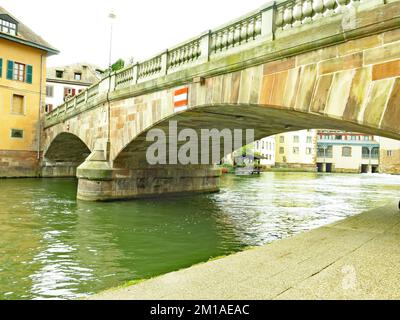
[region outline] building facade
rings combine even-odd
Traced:
[[[0,6],[0,132],[0,177],[29,177],[37,175],[38,163],[40,156],[41,122],[41,115],[45,100],[46,59],[49,55],[58,53],[58,51]]]
[[[316,171],[316,142],[317,130],[312,129],[286,133],[275,136],[276,154],[276,168],[288,168],[299,169],[309,171]]]
[[[380,172],[390,174],[400,174],[400,141],[379,137],[378,140],[380,144]]]
[[[49,68],[47,70],[46,93],[46,111],[50,112],[62,104],[68,99],[73,97],[86,89],[93,84],[99,81],[101,78],[102,71],[97,67],[93,65],[85,63],[76,63],[78,64]]]
[[[328,130],[319,130],[318,135],[317,168],[319,172],[352,173],[375,173],[379,172],[379,157],[380,151],[379,142],[376,141],[372,135],[361,134],[359,133]]]
[[[275,138],[273,135],[272,137],[268,137],[255,142],[254,145],[254,150],[256,155],[260,156],[261,160],[260,159],[260,163],[262,166],[271,167],[275,165]]]

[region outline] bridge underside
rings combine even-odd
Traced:
[[[202,153],[199,145],[198,164],[184,165],[177,164],[157,165],[150,165],[146,156],[147,150],[155,141],[147,141],[146,137],[150,130],[158,129],[165,133],[167,143],[166,147],[167,161],[171,163],[168,154],[170,135],[170,122],[177,122],[177,133],[185,129],[192,129],[197,132],[197,136],[201,138],[202,130],[206,129],[229,130],[241,129],[243,133],[242,146],[247,144],[245,130],[254,129],[254,138],[251,142],[276,134],[292,131],[321,128],[342,130],[377,134],[377,129],[331,117],[271,106],[249,105],[215,105],[198,107],[182,113],[167,118],[144,131],[131,142],[110,164],[101,148],[94,151],[84,164],[79,167],[78,172],[79,183],[78,192],[78,198],[82,200],[101,201],[150,197],[178,194],[206,192],[215,192],[219,190],[220,169],[215,168],[212,157],[214,148],[219,147],[218,161],[228,154],[224,148],[224,139],[209,140],[209,165],[202,165]],[[190,140],[186,140],[177,143],[178,150]],[[386,131],[381,135],[389,135]]]
[[[55,138],[53,142],[45,153],[41,172],[43,177],[76,177],[77,167],[81,165],[87,158],[91,152],[90,150],[83,141],[73,134],[67,133],[61,133]]]

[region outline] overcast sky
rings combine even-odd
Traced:
[[[113,10],[117,16],[114,25],[113,60],[133,57],[136,61],[148,58],[170,47],[258,8],[270,0],[131,0],[71,0],[67,1],[53,0],[1,0],[0,5],[10,12],[60,51],[59,55],[49,59],[48,65],[52,66],[80,62],[93,63],[101,67],[106,67],[108,63],[110,24],[108,17],[109,12]]]

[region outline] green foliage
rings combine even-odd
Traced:
[[[120,59],[116,61],[111,67],[111,69],[113,72],[123,69],[125,65],[125,63],[123,59]]]

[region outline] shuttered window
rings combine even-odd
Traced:
[[[7,63],[7,79],[9,80],[13,80],[14,63],[14,62],[9,60]]]
[[[33,67],[31,65],[27,65],[26,68],[26,81],[28,84],[32,84],[33,78]]]
[[[0,79],[2,77],[2,73],[3,59],[0,58]]]
[[[25,82],[31,84],[32,84],[33,78],[33,66],[29,65],[25,65],[25,64],[8,60],[7,65],[7,79],[10,80]]]

